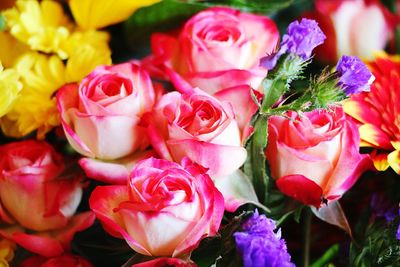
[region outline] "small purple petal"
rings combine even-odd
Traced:
[[[280,230],[276,234],[274,231],[276,226],[273,220],[269,219],[264,215],[259,215],[257,211],[242,225],[242,231],[234,233],[234,237],[236,242],[237,248],[241,254],[243,259],[243,263],[245,267],[255,266],[270,267],[280,266],[285,267],[292,267],[296,265],[290,262],[291,258],[287,251],[285,241],[281,239]]]
[[[342,56],[339,61],[336,67],[336,70],[339,76],[339,84],[348,96],[355,93],[359,93],[363,91],[369,91],[369,86],[373,79],[373,75],[368,69],[366,65],[356,56]]]
[[[272,53],[260,59],[260,63],[259,65],[264,68],[268,70],[270,70],[274,68],[275,67],[280,56],[277,52]]]

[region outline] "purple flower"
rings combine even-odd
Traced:
[[[273,220],[269,219],[264,215],[259,215],[257,211],[242,225],[242,231],[234,233],[234,237],[236,242],[237,248],[242,255],[243,261],[245,267],[273,267],[275,266],[290,267],[296,266],[290,262],[291,258],[287,251],[285,241],[281,239],[280,229],[276,234],[274,231],[276,226]]]
[[[389,223],[394,219],[397,217],[396,205],[387,198],[386,198],[384,194],[378,193],[373,193],[371,197],[370,207],[374,215],[379,218],[385,218],[386,222]]]
[[[342,56],[336,66],[336,70],[339,76],[339,84],[348,96],[355,93],[359,93],[363,91],[369,91],[369,86],[374,78],[372,74],[368,69],[364,63],[357,57],[353,56]]]
[[[276,64],[281,55],[288,53],[300,56],[304,61],[309,59],[314,48],[319,45],[323,43],[326,37],[322,31],[319,27],[317,21],[303,18],[300,22],[296,21],[292,22],[287,29],[287,33],[283,36],[280,48],[276,53],[267,56],[261,59],[260,64],[263,67],[269,70],[275,67]]]
[[[287,51],[290,53],[295,54],[301,57],[305,60],[309,59],[314,48],[323,43],[326,37],[320,28],[315,20],[307,19],[303,18],[300,23],[297,21],[292,22],[288,27],[287,32],[283,37],[281,47],[287,47]]]

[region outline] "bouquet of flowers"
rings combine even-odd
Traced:
[[[41,267],[121,266],[126,267],[205,266],[400,266],[400,104],[400,56],[400,5],[399,1],[359,0],[301,0],[160,0],[3,0],[0,4],[0,266]]]

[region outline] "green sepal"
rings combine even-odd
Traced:
[[[305,68],[309,63],[309,61],[304,61],[301,57],[289,54],[283,56],[279,59],[276,67],[269,73],[267,77],[263,80],[262,85],[264,97],[261,107],[261,113],[268,114],[279,99],[287,93],[290,89],[290,85],[294,80],[298,79],[303,78],[302,74]]]

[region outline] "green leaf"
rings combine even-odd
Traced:
[[[222,6],[220,5],[228,6],[250,12],[269,14],[273,13],[290,5],[294,0],[222,0],[210,1],[194,0],[190,1],[170,0],[164,0],[153,5],[139,9],[128,19],[127,24],[137,27],[146,27],[159,25],[164,27],[174,25],[176,28],[181,23],[196,13],[207,8],[214,6]]]
[[[197,3],[183,2],[175,0],[165,0],[156,4],[146,7],[140,9],[135,12],[127,21],[128,25],[131,25],[137,27],[162,26],[166,26],[165,23],[174,25],[176,28],[181,23],[196,13],[206,8],[206,4]]]
[[[294,0],[206,0],[164,0],[152,5],[138,9],[124,24],[125,32],[125,38],[127,42],[127,48],[140,57],[148,54],[150,35],[155,32],[163,32],[173,30],[179,28],[186,21],[195,14],[207,8],[214,6],[228,6],[239,9],[243,11],[256,13],[271,14],[291,4]]]
[[[396,13],[397,9],[396,6],[397,0],[381,0],[381,1],[385,7],[386,6],[392,13]]]
[[[264,150],[267,145],[268,131],[268,116],[260,114],[257,118],[254,125],[254,132],[252,138],[247,145],[246,148],[248,152],[248,159],[247,163],[251,166],[251,172],[252,182],[256,191],[257,196],[260,202],[263,203],[265,199],[265,194],[269,179],[266,172],[266,161],[265,154]]]
[[[294,218],[295,222],[300,223],[300,219],[304,208],[306,206],[301,205],[303,206],[298,207],[294,212]]]
[[[211,5],[225,5],[245,11],[249,12],[267,14],[271,14],[289,6],[289,5],[295,1],[292,0],[210,0],[206,1],[200,1],[206,4]],[[201,2],[197,0],[189,2]]]
[[[371,216],[372,220],[363,234],[364,238],[361,238],[356,244],[352,242],[350,249],[350,266],[361,267],[376,267],[391,266],[396,267],[400,266],[400,241],[396,239],[396,234],[400,221],[400,216],[388,223],[385,219],[378,219]]]
[[[175,0],[165,0],[156,4],[146,7],[141,8],[134,13],[124,24],[125,36],[129,50],[135,54],[135,57],[139,57],[147,55],[149,53],[150,43],[150,37],[153,32],[164,32],[179,28],[185,21],[198,12],[206,8],[205,4],[195,3],[186,3]]]
[[[262,87],[264,88],[264,98],[262,106],[264,111],[271,108],[287,90],[288,89],[286,80],[278,78],[279,79],[264,79],[262,83]]]
[[[320,258],[311,265],[311,267],[322,267],[327,266],[328,263],[338,254],[339,250],[339,245],[337,244],[335,244],[329,248]]]
[[[229,223],[219,229],[217,236],[211,237],[206,238],[201,241],[199,247],[193,251],[191,258],[199,267],[220,266],[226,267],[229,266],[239,266],[237,265],[241,260],[236,250],[236,244],[233,235],[233,233],[239,230],[243,221],[249,217],[253,212],[243,212],[230,220],[229,219]],[[235,263],[236,265],[231,265]]]

